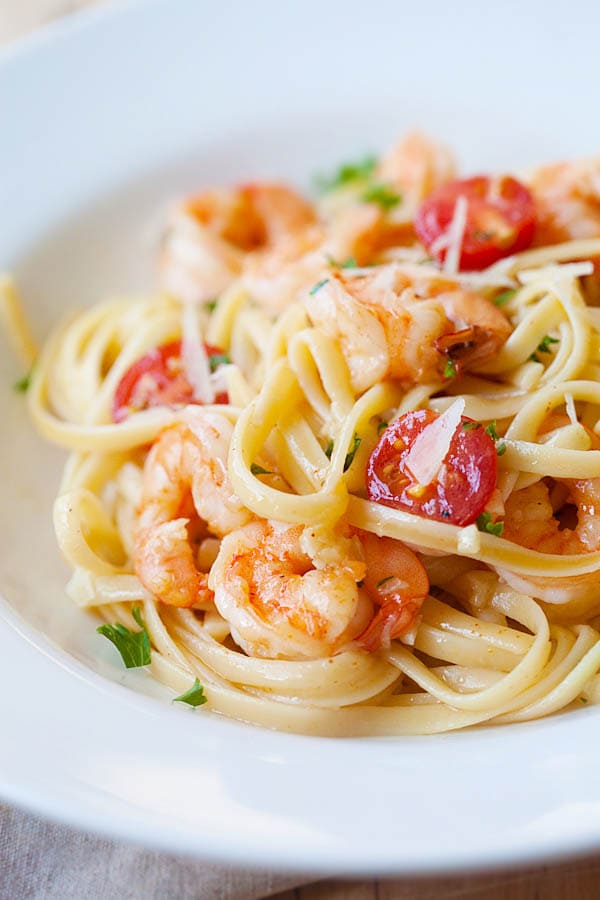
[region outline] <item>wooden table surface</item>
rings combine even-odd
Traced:
[[[350,881],[342,880],[323,881],[277,895],[273,900],[595,900],[600,897],[600,856],[560,865],[483,875],[464,875],[440,878]],[[16,39],[42,24],[86,6],[96,5],[107,0],[0,0],[0,44]]]

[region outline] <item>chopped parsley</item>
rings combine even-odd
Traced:
[[[499,436],[496,429],[496,420],[493,420],[485,429],[486,434],[487,434],[495,441],[499,440]]]
[[[309,293],[312,296],[316,294],[324,285],[328,283],[328,279],[326,278],[316,283],[310,290]]]
[[[204,688],[200,683],[198,678],[196,676],[194,683],[190,689],[177,697],[173,698],[173,702],[183,702],[195,708],[204,704],[208,701],[204,693]]]
[[[516,294],[516,289],[507,289],[498,294],[493,300],[493,302],[497,307],[501,307],[511,300]]]
[[[481,423],[473,421],[462,422],[462,427],[464,431],[468,431],[477,430],[482,427]]]
[[[362,439],[355,433],[351,447],[345,458],[344,466],[343,471],[345,472],[349,469],[353,462],[357,451],[361,443]]]
[[[503,441],[501,442],[496,444],[496,452],[498,456],[503,456],[506,451],[507,447],[506,443]]]
[[[356,258],[353,256],[348,257],[344,262],[340,262],[333,257],[329,255],[327,257],[329,266],[332,268],[344,269],[357,268],[358,264]]]
[[[132,631],[120,623],[114,625],[104,624],[96,629],[98,633],[104,636],[113,643],[119,652],[126,667],[133,668],[148,665],[151,661],[151,647],[150,638],[138,607],[134,607],[131,611],[133,617],[142,630],[138,631]]]
[[[231,363],[231,358],[226,354],[213,354],[209,356],[209,364],[211,373],[214,373],[219,366],[229,364]]]
[[[373,175],[377,164],[377,157],[370,155],[359,161],[342,164],[336,172],[331,176],[318,176],[315,179],[315,184],[320,193],[328,193],[338,189],[352,184],[358,181],[365,181]]]
[[[26,393],[30,386],[33,373],[33,365],[28,373],[14,383],[13,388],[17,393]]]
[[[376,203],[386,212],[388,212],[399,204],[402,199],[401,195],[394,191],[385,184],[374,183],[367,188],[362,195],[361,199],[365,202],[372,202]]]
[[[345,458],[343,471],[345,472],[349,469],[353,462],[357,451],[362,441],[362,440],[355,432],[352,444]],[[334,447],[334,441],[330,440],[324,450],[326,456],[331,459]]]
[[[476,524],[480,531],[497,536],[502,536],[504,526],[504,522],[501,521],[492,523],[490,513],[484,512],[478,516]]]
[[[273,472],[264,468],[256,463],[252,463],[250,469],[252,474],[256,476],[259,475],[268,475],[273,474]]]
[[[448,359],[445,366],[443,374],[445,378],[452,378],[456,377],[457,371],[455,362],[451,359]]]
[[[217,299],[211,299],[213,300],[206,301],[204,304],[204,308],[210,313],[214,312],[215,309],[217,305]]]
[[[537,352],[546,353],[551,353],[550,346],[552,344],[559,343],[559,339],[551,337],[550,335],[546,335],[538,345],[537,348]]]
[[[550,335],[545,335],[536,348],[536,352],[532,353],[529,359],[536,362],[540,362],[537,353],[542,353],[549,354],[552,352],[549,345],[559,343],[559,339],[551,337]]]
[[[387,429],[389,423],[385,420],[381,420],[378,424],[377,427],[377,435],[379,436],[381,435],[383,431]]]

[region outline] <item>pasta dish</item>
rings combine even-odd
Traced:
[[[13,281],[2,279],[0,300],[16,345],[33,367],[26,387],[29,411],[41,435],[70,450],[54,509],[57,544],[72,570],[67,595],[102,619],[97,640],[110,639],[126,666],[142,666],[176,692],[179,701],[267,727],[321,736],[432,734],[484,722],[505,723],[529,720],[600,698],[600,160],[545,165],[527,172],[459,178],[449,150],[414,132],[381,158],[365,157],[317,180],[314,201],[281,183],[259,182],[202,191],[177,203],[169,212],[157,255],[159,288],[152,296],[109,299],[65,320],[38,353],[30,338]]]

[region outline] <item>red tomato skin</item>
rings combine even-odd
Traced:
[[[421,492],[419,488],[411,494],[416,484],[404,462],[412,444],[420,432],[438,416],[432,410],[419,410],[406,414],[386,429],[370,456],[367,468],[367,492],[370,500],[391,507],[436,520],[461,526],[472,524],[484,510],[496,486],[497,478],[497,456],[495,443],[482,426],[465,417],[453,437],[444,461],[445,473],[444,481],[436,479]],[[474,426],[465,431],[463,425],[470,422]]]
[[[461,194],[467,201],[467,218],[459,264],[461,271],[480,270],[509,255],[527,249],[533,241],[536,224],[536,211],[534,199],[528,188],[510,175],[495,180],[487,176],[475,176],[471,178],[449,182],[438,189],[423,201],[415,216],[415,229],[419,238],[438,263],[444,263],[446,249],[432,250],[435,241],[448,229],[454,215],[456,201]],[[505,234],[491,232],[486,240],[486,222],[490,216],[505,228]],[[491,195],[493,184],[498,189]]]
[[[198,402],[193,399],[193,390],[181,368],[181,341],[173,341],[150,351],[131,365],[122,377],[115,391],[112,407],[112,419],[117,423],[124,421],[132,411],[132,406],[137,410],[166,405],[167,406]],[[136,389],[142,377],[147,375],[155,384],[144,391],[141,404],[133,404]],[[228,404],[228,394],[223,392],[216,395],[215,402],[219,404]],[[207,344],[206,349],[209,356],[222,354],[220,349]]]

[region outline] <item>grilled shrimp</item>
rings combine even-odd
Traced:
[[[241,273],[248,256],[270,251],[282,241],[316,222],[312,206],[296,193],[282,184],[256,183],[233,189],[211,190],[191,198],[176,210],[164,239],[161,257],[161,274],[163,287],[185,301],[198,302],[213,298],[225,289]]]
[[[540,167],[530,177],[529,184],[536,200],[538,220],[535,241],[539,245],[552,244],[564,241],[600,237],[600,157],[591,159],[561,163]]]
[[[452,360],[457,374],[480,365],[495,354],[511,332],[510,324],[502,312],[486,299],[446,279],[422,275],[410,277],[398,266],[388,265],[371,274],[355,276],[339,273],[333,274],[321,288],[306,298],[306,308],[311,321],[340,343],[349,368],[353,389],[359,393],[387,377],[410,383],[422,383],[441,380],[448,360]]]
[[[420,604],[428,589],[427,576],[414,554],[398,542],[367,536],[336,535],[322,544],[309,529],[263,521],[250,524],[224,538],[219,554],[211,570],[209,583],[215,594],[215,604],[221,615],[229,622],[234,639],[250,656],[271,658],[310,659],[333,655],[353,643],[370,651],[388,645],[391,639],[405,633],[414,624]],[[387,593],[381,581],[381,572],[386,582],[388,572],[396,580]],[[372,560],[372,576],[362,586]],[[382,608],[374,616],[374,603]]]
[[[134,545],[134,561],[136,573],[146,589],[162,602],[175,606],[204,608],[212,604],[212,592],[208,589],[207,575],[197,568],[191,540],[201,541],[210,534],[219,537],[246,524],[252,517],[234,493],[227,474],[227,455],[233,427],[220,413],[199,409],[186,411],[186,419],[164,430],[149,452],[144,468],[142,497]]]

